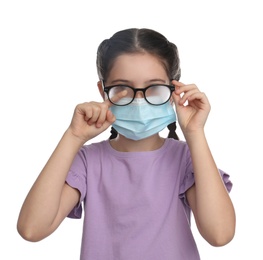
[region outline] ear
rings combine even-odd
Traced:
[[[102,82],[100,81],[98,81],[97,84],[97,86],[99,90],[101,97],[102,95],[103,100],[105,100],[105,98],[104,94],[105,94],[103,90]]]

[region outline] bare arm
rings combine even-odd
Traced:
[[[79,198],[78,192],[64,183],[71,164],[75,155],[80,147],[80,143],[74,141],[74,137],[70,135],[69,131],[67,131],[62,138],[52,155],[35,182],[26,198],[21,210],[18,221],[18,231],[26,240],[37,241],[47,236],[53,232],[70,211],[76,204]]]
[[[17,224],[17,229],[21,236],[27,240],[34,241],[38,241],[51,234],[79,201],[79,192],[66,184],[65,182],[68,172],[75,157],[78,151],[83,144],[105,130],[114,122],[115,118],[108,109],[110,105],[109,100],[102,103],[93,102],[81,104],[76,107],[70,127],[66,131],[29,192],[24,202],[20,212]]]
[[[187,198],[194,215],[200,234],[211,244],[215,246],[221,246],[226,244],[233,239],[235,231],[235,212],[232,203],[216,166],[205,138],[204,134],[200,133],[200,136],[192,136],[196,140],[193,142],[189,142],[195,177],[195,185],[187,191]]]
[[[185,85],[179,82],[173,81],[176,86],[176,92],[172,95],[175,102],[180,125],[190,150],[195,176],[195,185],[188,190],[186,195],[190,206],[193,212],[200,234],[211,244],[215,246],[221,246],[232,240],[235,232],[235,213],[233,205],[215,163],[205,136],[204,130],[204,126],[210,111],[210,105],[204,93],[201,93],[195,85]],[[188,104],[184,105],[187,100]]]

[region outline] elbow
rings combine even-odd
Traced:
[[[229,228],[227,231],[226,229],[216,232],[212,236],[211,235],[209,239],[206,239],[209,244],[215,247],[221,247],[226,245],[230,242],[231,242],[234,237],[235,233],[235,229],[233,228]]]
[[[230,236],[226,236],[212,239],[209,242],[208,240],[209,244],[210,244],[215,247],[221,247],[226,245],[233,239],[234,235]]]
[[[17,230],[20,236],[24,239],[30,242],[37,242],[41,240],[42,239],[36,239],[38,238],[34,235],[35,234],[27,230],[22,229],[18,227]]]
[[[17,230],[20,236],[24,239],[30,242],[37,242],[43,239],[45,237],[42,237],[39,235],[38,228],[36,228],[24,225],[18,222],[17,225]]]
[[[201,234],[207,242],[211,245],[215,247],[221,247],[226,245],[232,241],[235,235],[236,223],[236,221],[235,214],[231,214],[230,217],[226,218],[220,218],[219,221],[215,221],[211,223],[208,224],[210,225],[202,225],[203,228],[200,228],[200,224],[198,227]]]

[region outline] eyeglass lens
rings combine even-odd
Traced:
[[[119,85],[121,86],[115,86],[109,89],[108,96],[111,102],[117,105],[126,105],[132,102],[136,94],[136,90],[131,87],[127,86],[123,86]],[[155,85],[149,87],[145,89],[144,95],[145,99],[150,103],[154,105],[157,105],[162,104],[168,101],[171,95],[171,91],[169,87],[164,85]],[[123,98],[122,98],[117,101],[114,101],[114,97],[119,94],[125,90],[126,94]]]

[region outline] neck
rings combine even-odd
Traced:
[[[151,151],[159,149],[164,143],[165,139],[160,137],[159,134],[156,134],[147,138],[140,140],[137,141],[129,139],[119,134],[116,138],[110,141],[111,146],[116,150],[122,152],[136,152]]]

